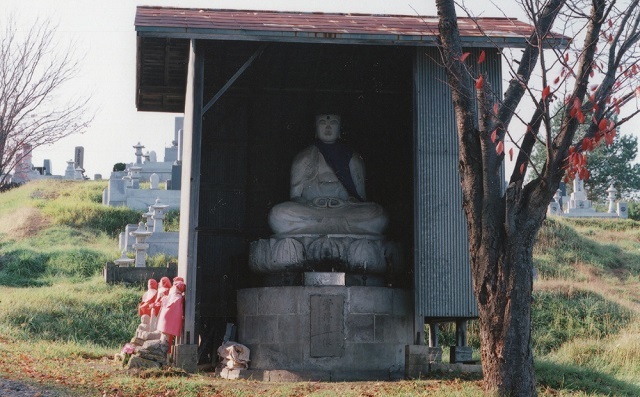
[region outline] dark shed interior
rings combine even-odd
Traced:
[[[244,63],[263,45],[265,50],[204,115],[201,149],[200,202],[198,221],[197,318],[202,343],[200,361],[208,361],[222,339],[227,322],[234,322],[236,304],[235,291],[240,288],[260,286],[263,280],[248,271],[249,242],[272,235],[266,219],[272,205],[289,200],[290,165],[295,154],[312,143],[314,136],[314,118],[316,113],[339,113],[342,117],[342,139],[363,156],[367,169],[367,200],[379,203],[387,210],[390,221],[385,237],[402,244],[406,269],[413,268],[413,57],[416,49],[409,47],[284,43],[269,43],[226,41],[197,41],[197,52],[204,54],[204,104],[214,97]],[[390,285],[411,288],[412,279],[408,270],[402,276],[387,280]]]

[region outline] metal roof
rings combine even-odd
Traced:
[[[268,11],[260,11],[139,6],[136,13],[135,26],[139,36],[173,38],[266,41],[380,44],[433,45],[438,34],[438,18],[433,16],[381,15],[319,13]],[[533,30],[533,26],[515,19],[503,18],[459,18],[458,23],[463,45],[475,47],[522,47]],[[555,34],[552,45],[557,45],[566,38]]]

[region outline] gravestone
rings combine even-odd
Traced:
[[[43,163],[44,173],[46,175],[53,175],[51,161],[50,159],[45,159]]]
[[[159,188],[159,176],[155,173],[153,173],[150,177],[150,189],[151,189],[155,190]]]
[[[84,169],[84,147],[80,146],[76,146],[74,151],[74,155],[75,167]]]
[[[596,212],[592,205],[591,201],[587,199],[586,193],[584,189],[584,181],[576,174],[573,184],[573,192],[570,197],[567,211],[567,215],[574,216],[588,216]]]

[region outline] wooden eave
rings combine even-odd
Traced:
[[[422,16],[343,14],[233,10],[197,9],[141,6],[137,8],[135,26],[138,38],[137,64],[136,105],[139,111],[183,112],[189,47],[189,40],[216,40],[369,45],[416,46],[436,46],[438,17]],[[533,27],[517,20],[505,18],[458,18],[463,47],[524,47]],[[568,38],[553,33],[544,43],[548,46],[566,45]]]

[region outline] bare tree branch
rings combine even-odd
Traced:
[[[60,89],[77,75],[79,65],[70,49],[60,52],[55,50],[54,41],[56,29],[49,21],[36,20],[23,38],[18,35],[16,20],[12,15],[6,18],[6,27],[0,43],[0,184],[4,183],[9,173],[13,171],[18,163],[35,148],[52,143],[72,134],[85,132],[94,117],[88,112],[89,97],[80,97],[67,99],[65,104],[59,97]]]

